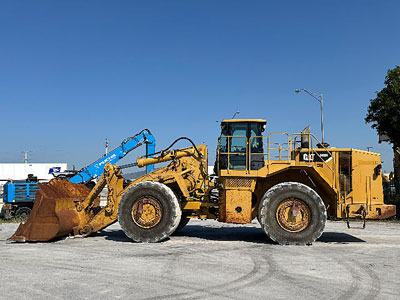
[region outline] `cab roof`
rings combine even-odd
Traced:
[[[223,119],[221,123],[226,123],[243,122],[247,122],[264,123],[265,125],[266,121],[267,120],[261,119],[225,119],[224,121]]]

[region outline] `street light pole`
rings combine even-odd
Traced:
[[[236,115],[240,114],[240,111],[236,111],[232,117],[232,119],[234,119]]]
[[[320,101],[321,111],[321,125],[322,139],[322,143],[324,146],[324,130],[323,115],[323,97],[321,93],[320,95],[320,99],[319,103]]]
[[[321,129],[322,139],[322,143],[324,146],[324,132],[323,115],[323,96],[322,94],[318,94],[314,92],[304,89],[299,89],[295,90],[296,93],[300,93],[302,91],[306,92],[308,94],[318,101],[320,103],[321,119]]]

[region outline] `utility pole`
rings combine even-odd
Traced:
[[[109,143],[108,138],[106,138],[105,147],[106,147],[105,154],[108,155],[108,151]]]
[[[32,151],[24,151],[21,153],[24,153],[24,163],[26,163],[27,165],[28,161],[28,153]]]

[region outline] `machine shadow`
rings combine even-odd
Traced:
[[[175,236],[196,238],[208,240],[221,241],[239,241],[266,244],[276,244],[267,237],[261,228],[243,227],[215,227],[217,228],[195,225],[188,225],[179,231],[174,233],[171,238]],[[121,242],[131,242],[131,240],[125,235],[123,231],[119,229],[120,230],[107,230],[101,231],[95,234],[97,236],[104,236],[106,240],[109,240]]]
[[[351,243],[363,243],[367,242],[354,236],[346,233],[340,232],[324,232],[320,238],[317,241],[325,243],[340,243],[344,244]]]
[[[233,227],[208,227],[196,225],[187,225],[185,228],[178,232],[174,233],[174,236],[184,236],[203,239],[207,240],[220,241],[239,241],[255,243],[268,244],[275,244],[272,240],[267,237],[264,232],[261,228],[249,227],[239,227],[241,226]]]
[[[238,241],[262,244],[277,244],[267,237],[261,228],[251,227],[210,227],[195,225],[188,225],[178,232],[175,233],[171,236],[188,237],[216,241]],[[328,243],[339,243],[343,244],[352,243],[363,243],[365,241],[349,234],[340,232],[324,232],[317,242]],[[119,229],[120,230],[105,230],[96,234],[96,236],[104,236],[106,240],[110,240],[120,242],[131,242],[131,240],[125,235],[123,231]]]

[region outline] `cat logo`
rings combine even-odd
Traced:
[[[331,160],[332,158],[332,154],[326,151],[321,152],[319,151],[312,152],[314,153],[306,152],[300,153],[300,161],[311,162],[327,162]]]

